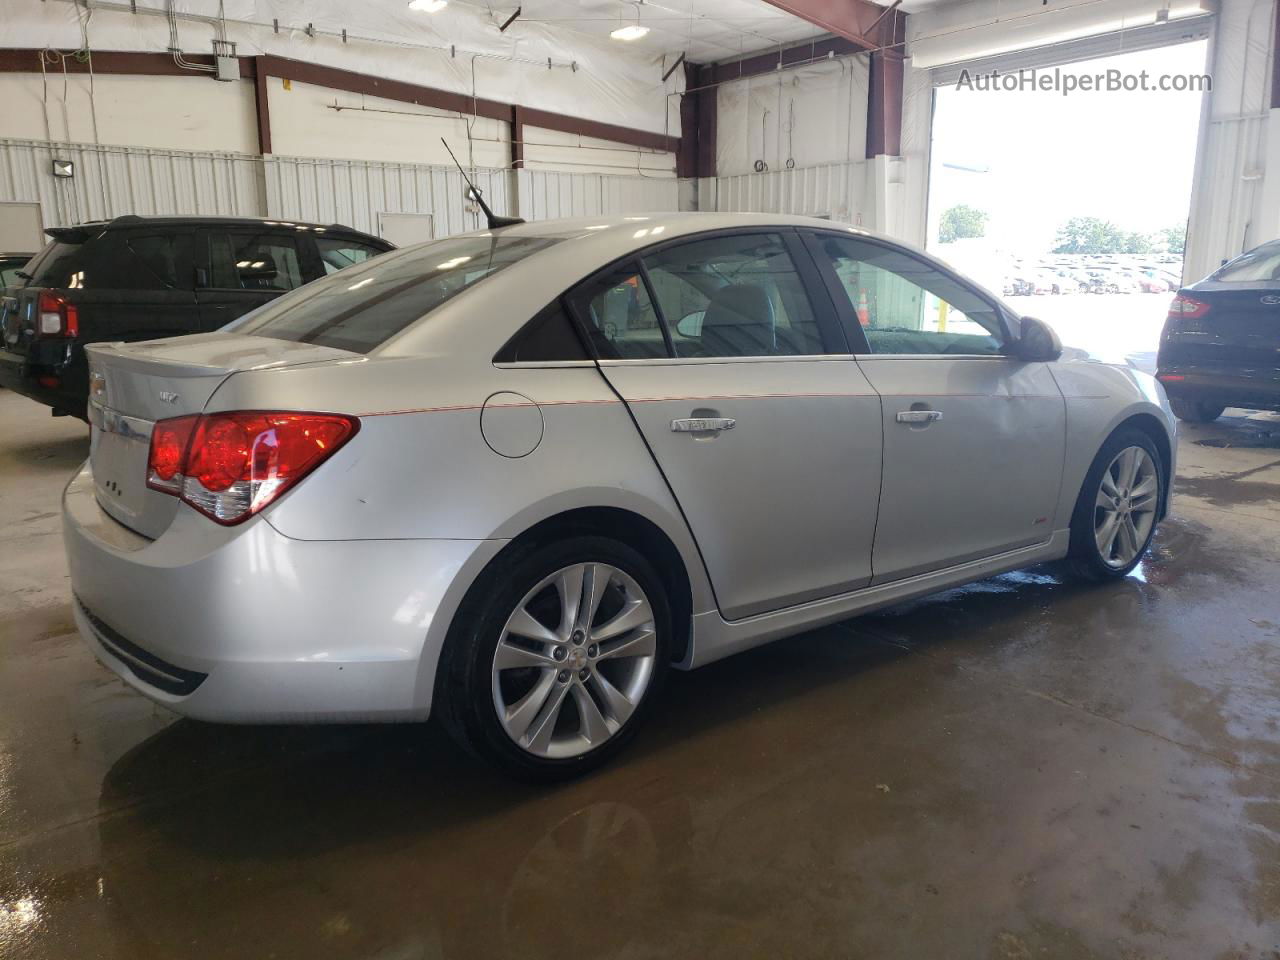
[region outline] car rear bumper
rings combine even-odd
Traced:
[[[1156,376],[1170,398],[1203,402],[1228,406],[1268,409],[1280,409],[1280,374],[1247,376],[1223,371],[1170,366],[1161,368]]]
[[[83,638],[99,660],[142,694],[184,715],[217,722],[350,722],[424,719],[429,712],[436,663],[449,618],[472,574],[499,550],[505,541],[423,540],[300,541],[283,536],[260,516],[237,528],[221,528],[184,509],[161,538],[151,541],[128,530],[99,508],[88,465],[67,486],[63,500],[63,529],[71,576],[74,616]]]
[[[57,368],[33,365],[23,356],[7,351],[0,350],[0,385],[17,393],[51,407],[82,418],[86,417],[86,399],[82,389],[69,388],[63,375]],[[53,376],[59,379],[59,387],[43,386],[39,381],[40,376]]]

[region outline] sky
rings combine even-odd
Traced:
[[[1095,216],[1112,221],[1125,231],[1150,232],[1185,222],[1188,211],[1202,96],[1199,92],[1119,91],[1115,92],[987,91],[943,87],[936,90],[930,190],[930,224],[934,230],[939,212],[956,203],[966,203],[989,212],[988,235],[996,248],[1031,253],[1049,251],[1059,226],[1073,216]],[[1151,76],[1205,73],[1207,42],[1200,41],[1062,66],[1063,74],[1094,74],[1112,67],[1132,74],[1145,69]],[[972,172],[949,169],[945,162],[988,171]]]

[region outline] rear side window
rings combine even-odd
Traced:
[[[642,258],[668,327],[677,357],[728,357],[817,355],[826,353],[819,324],[800,276],[779,234],[751,234],[720,236],[674,245]]]
[[[293,236],[268,232],[254,233],[215,232],[210,234],[210,251],[213,288],[227,290],[286,291],[295,289],[304,283],[297,242]]]
[[[124,244],[129,255],[129,269],[123,282],[130,288],[155,290],[170,289],[193,289],[193,277],[191,263],[192,234],[186,232],[181,233],[129,235]]]
[[[495,363],[525,363],[588,360],[588,356],[570,318],[558,299],[542,310],[519,331],[494,357]]]
[[[1241,255],[1224,266],[1213,275],[1211,279],[1222,282],[1260,282],[1280,280],[1280,243],[1267,243]]]
[[[316,236],[315,241],[325,274],[329,275],[347,267],[363,262],[383,252],[382,249],[358,241]]]
[[[237,331],[278,339],[318,344],[361,353],[368,352],[468,288],[558,241],[554,238],[477,236],[448,239],[386,254],[314,282],[270,305]]]

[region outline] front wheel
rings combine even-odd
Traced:
[[[1173,412],[1180,420],[1196,423],[1209,423],[1219,418],[1225,410],[1225,405],[1202,401],[1191,400],[1179,398],[1170,398],[1170,406]]]
[[[520,779],[546,782],[574,777],[605,762],[634,736],[665,676],[669,658],[670,608],[660,579],[644,556],[623,543],[596,536],[578,536],[498,560],[470,591],[442,653],[436,686],[436,713],[461,747]]]
[[[1069,556],[1076,572],[1089,579],[1100,580],[1121,577],[1130,572],[1143,557],[1152,539],[1163,494],[1164,479],[1159,453],[1149,436],[1139,430],[1125,429],[1113,434],[1099,452],[1086,476],[1072,519]]]

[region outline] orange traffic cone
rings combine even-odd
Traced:
[[[870,319],[869,314],[869,307],[867,295],[865,288],[861,288],[860,291],[856,312],[859,323],[864,327],[869,326]]]

